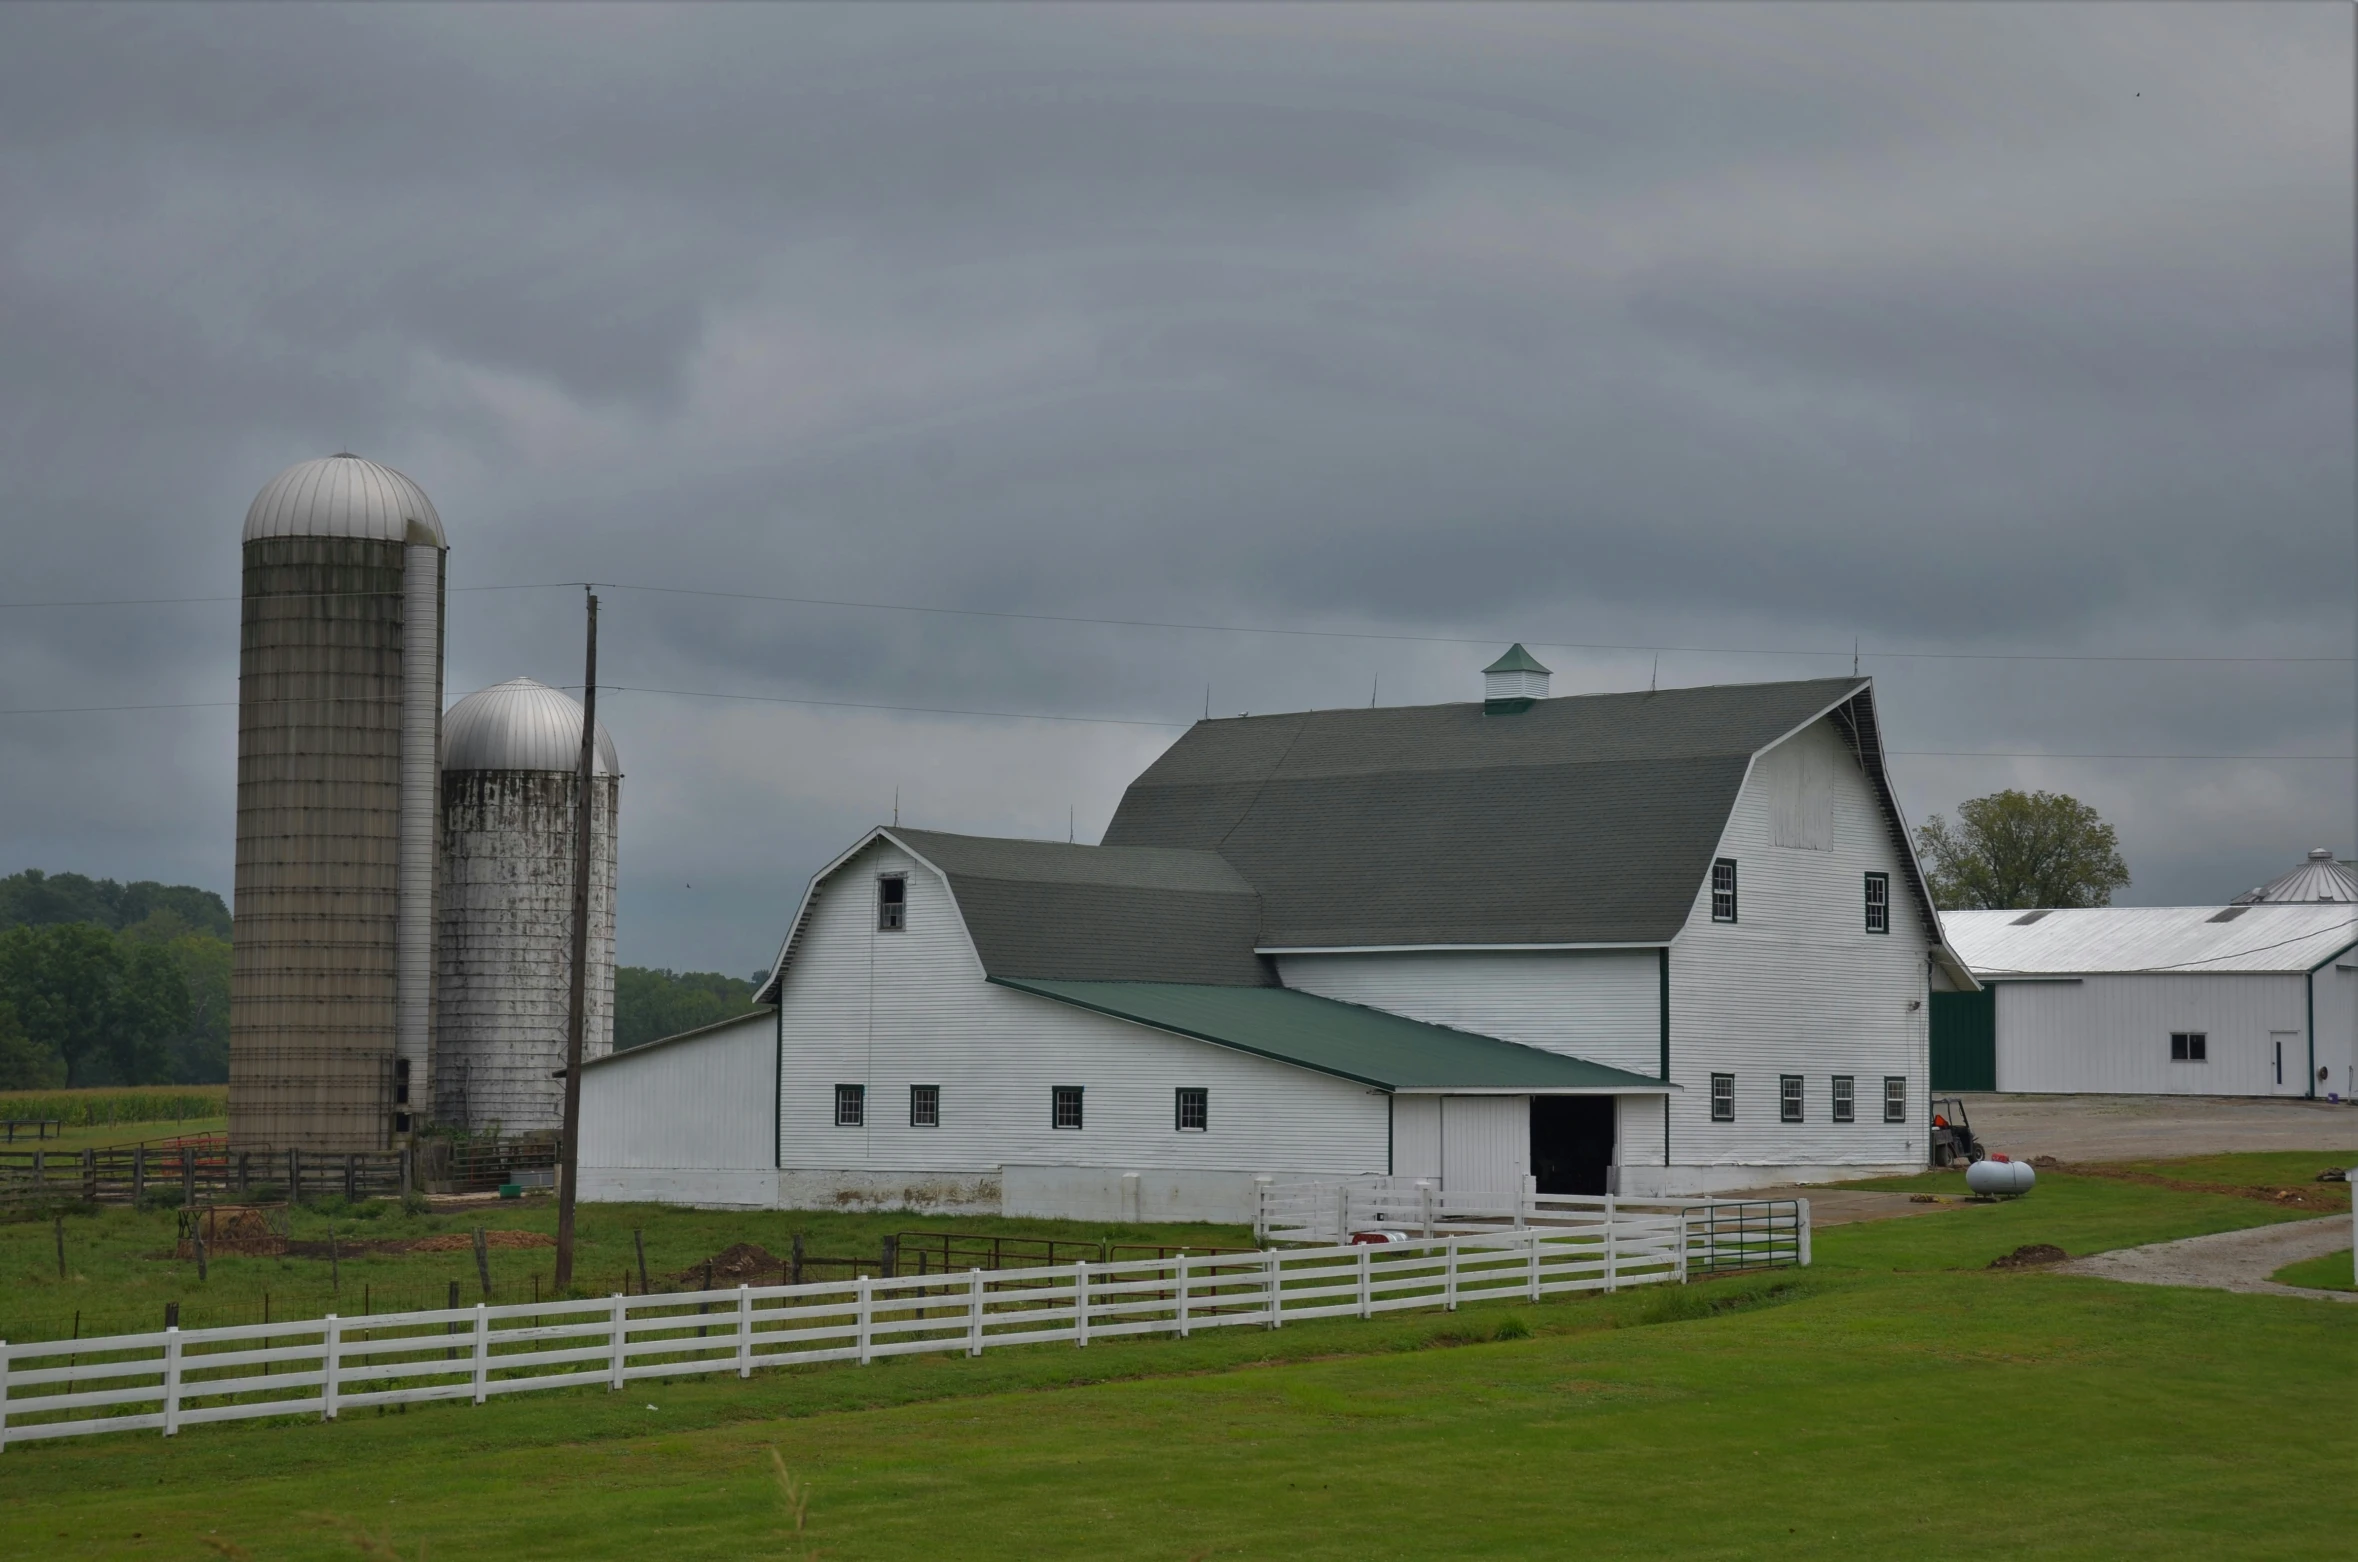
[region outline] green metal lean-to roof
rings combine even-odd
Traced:
[[[1376,1087],[1393,1093],[1662,1094],[1678,1088],[1662,1080],[1523,1045],[1283,988],[1110,981],[1045,981],[992,977],[1000,985],[1099,1013]]]

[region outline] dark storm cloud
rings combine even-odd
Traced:
[[[1899,748],[2326,752],[2350,743],[2348,667],[1878,662],[1923,648],[2347,652],[2352,597],[2351,20],[2348,8],[1660,6],[1530,8],[16,7],[0,13],[0,453],[12,599],[235,591],[235,527],[255,487],[289,460],[349,446],[410,471],[450,524],[454,586],[584,579],[1072,614],[1662,645],[1786,647],[1823,656],[1667,655],[1665,683],[1826,673],[1861,636]],[[1157,731],[892,717],[620,695],[611,706],[627,769],[625,955],[736,968],[763,953],[801,875],[902,793],[931,825],[1091,833]],[[625,685],[1171,719],[1216,710],[1464,697],[1482,648],[1048,625],[612,592],[606,664]],[[226,885],[233,727],[224,711],[0,719],[12,860]],[[2067,786],[2121,821],[2142,900],[2212,898],[2351,828],[2347,766],[1911,760],[1900,767],[1916,815],[2003,783]],[[236,633],[228,607],[0,613],[0,704],[12,707],[231,697]],[[517,673],[574,679],[577,595],[462,591],[451,598],[452,693]],[[1657,674],[1651,653],[1547,651],[1563,689],[1631,686]]]

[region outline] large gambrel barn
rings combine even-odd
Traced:
[[[760,998],[770,1011],[601,1060],[585,1070],[583,1195],[777,1206],[852,1204],[1057,1215],[1246,1219],[1255,1176],[1416,1175],[1465,1191],[1684,1193],[1914,1169],[1925,1161],[1928,993],[1973,984],[1946,948],[1884,769],[1871,681],[1855,678],[1546,699],[1544,671],[1518,648],[1493,668],[1483,703],[1300,713],[1199,722],[1130,787],[1099,846],[875,828],[812,879]]]

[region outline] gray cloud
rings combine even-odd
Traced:
[[[447,517],[455,586],[582,579],[1098,616],[1834,653],[1664,656],[1666,683],[1824,673],[1861,637],[1901,749],[2336,753],[2352,742],[2348,666],[1878,661],[1878,651],[2056,649],[2346,655],[2353,607],[2352,22],[2347,7],[735,8],[15,7],[0,13],[0,498],[8,509],[8,599],[234,593],[237,523],[255,487],[292,459],[353,447],[410,471]],[[1091,833],[1159,732],[614,695],[626,771],[625,957],[741,969],[766,954],[803,875],[893,802],[935,826]],[[1215,710],[1465,697],[1481,647],[1110,629],[614,592],[607,594],[611,676],[633,686],[1173,720]],[[234,722],[206,711],[0,718],[1,861],[227,884]],[[2043,762],[1901,759],[1907,806],[1920,816],[2002,783],[2067,787],[2120,821],[2142,901],[2222,897],[2352,827],[2346,763]],[[232,608],[0,611],[0,706],[112,704],[234,696]],[[452,693],[517,674],[574,679],[578,593],[454,594]],[[1555,650],[1560,689],[1629,687],[1655,674],[1651,654]]]

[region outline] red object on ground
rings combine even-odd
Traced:
[[[1411,1239],[1405,1231],[1379,1229],[1353,1232],[1348,1241],[1353,1245],[1385,1245],[1405,1242]]]

